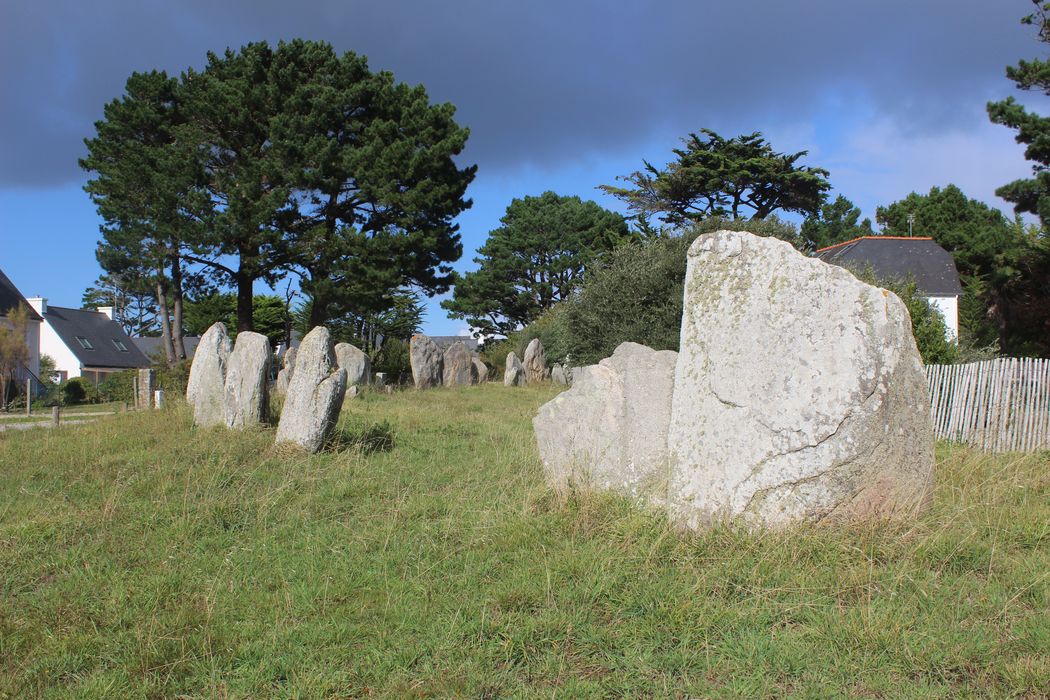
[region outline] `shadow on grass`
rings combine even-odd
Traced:
[[[332,451],[356,450],[366,455],[387,451],[394,447],[395,437],[393,426],[385,420],[375,423],[339,426],[334,432],[327,447]]]

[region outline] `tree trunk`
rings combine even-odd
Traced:
[[[158,271],[158,276],[156,284],[157,290],[158,314],[160,318],[162,338],[162,344],[165,350],[166,361],[169,366],[175,363],[174,349],[172,344],[171,323],[170,315],[165,285],[164,271],[162,267]]]
[[[237,285],[237,328],[238,332],[254,330],[253,321],[253,287],[254,279],[241,266],[238,270],[236,279]]]
[[[311,330],[316,327],[322,325],[327,321],[326,312],[328,304],[323,294],[315,291],[313,298],[311,300],[307,331]]]
[[[171,269],[173,312],[172,335],[173,352],[176,361],[183,361],[187,358],[183,335],[183,287],[182,282],[181,259],[178,255],[174,255]]]

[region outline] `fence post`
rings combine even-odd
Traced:
[[[31,416],[31,378],[26,378],[26,416],[29,417]]]
[[[60,408],[57,406],[53,406],[52,409],[51,426],[55,427],[59,426],[60,422]]]

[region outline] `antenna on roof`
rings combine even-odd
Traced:
[[[915,219],[914,213],[909,213],[907,217],[909,228],[909,237],[913,236],[912,230]]]

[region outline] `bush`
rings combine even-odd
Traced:
[[[136,370],[125,370],[110,374],[98,385],[98,392],[100,400],[104,402],[119,401],[133,402],[133,385]]]
[[[411,377],[410,345],[407,341],[397,338],[388,338],[384,342],[372,366],[373,373],[384,372],[387,384],[401,384]]]
[[[64,381],[61,385],[60,391],[61,391],[63,405],[74,405],[84,402],[87,395],[87,385],[82,378],[76,377]]]

